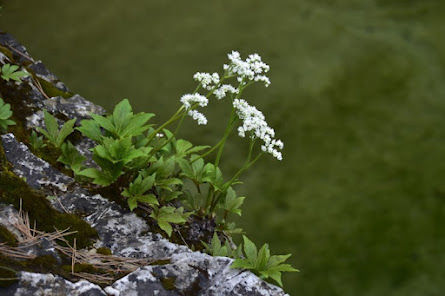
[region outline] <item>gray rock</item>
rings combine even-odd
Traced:
[[[82,119],[87,119],[91,118],[90,113],[101,114],[105,114],[105,109],[90,102],[85,99],[76,93],[75,95],[70,98],[66,99],[61,97],[53,97],[44,101],[46,109],[50,112],[55,113],[61,113],[70,118],[77,118],[79,122]]]
[[[213,257],[206,254],[195,252],[173,254],[170,264],[154,266],[145,266],[127,275],[105,289],[107,293],[118,296],[123,295],[187,295],[206,296],[229,295],[237,296],[246,295],[258,296],[273,295],[282,296],[286,295],[281,289],[272,285],[266,283],[250,272],[230,269],[230,265],[233,260],[229,258],[221,257]]]
[[[83,280],[73,283],[62,278],[51,274],[44,274],[25,272],[19,272],[17,275],[20,281],[6,288],[0,289],[0,294],[6,296],[27,296],[31,295],[36,296],[45,296],[49,295],[54,296],[108,296],[100,287],[85,280]]]
[[[9,133],[1,136],[1,140],[7,160],[13,165],[13,170],[16,175],[25,179],[29,186],[36,189],[41,189],[42,186],[51,187],[62,191],[66,191],[68,186],[74,182],[74,179],[62,174],[52,167],[50,164],[31,153],[27,146],[18,142],[13,134]]]

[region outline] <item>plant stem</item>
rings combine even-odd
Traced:
[[[236,116],[235,109],[233,106],[232,109],[229,121],[223,136],[222,140],[218,143],[219,147],[215,161],[215,166],[218,166],[223,150],[225,143],[233,128],[236,120]]]

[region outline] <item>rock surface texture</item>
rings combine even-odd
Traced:
[[[142,266],[111,284],[100,286],[84,280],[72,282],[56,275],[21,271],[17,273],[17,281],[6,287],[0,287],[0,295],[159,295],[286,295],[281,289],[263,281],[251,272],[229,268],[233,259],[222,257],[214,257],[201,253],[192,251],[185,246],[171,243],[159,234],[152,233],[148,224],[134,213],[103,197],[99,194],[91,194],[76,183],[74,179],[64,174],[45,161],[33,154],[27,146],[19,141],[17,136],[11,132],[0,136],[6,159],[10,163],[12,173],[24,179],[28,186],[47,195],[54,195],[58,197],[50,201],[53,208],[60,212],[79,215],[97,231],[99,239],[94,243],[94,248],[106,247],[116,256],[151,260],[154,264]],[[104,110],[76,94],[69,97],[43,95],[32,78],[27,77],[21,82],[27,86],[27,105],[35,112],[26,118],[26,127],[30,129],[43,124],[43,108],[56,115],[80,119],[88,118],[91,112],[103,114]],[[69,93],[68,88],[39,61],[35,62],[21,45],[8,34],[0,33],[0,45],[12,52],[16,64],[27,63],[27,67],[33,70],[38,78],[49,83],[57,90],[64,93]],[[10,205],[0,204],[0,224],[16,235],[18,241],[23,240],[13,226],[20,217],[18,211]],[[60,261],[52,243],[44,238],[29,250],[30,254],[51,256]],[[91,143],[85,140],[76,143],[77,150],[88,157]],[[0,53],[3,63],[7,63],[8,56]]]

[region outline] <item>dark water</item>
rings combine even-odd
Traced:
[[[241,179],[246,183],[237,191],[247,196],[240,223],[257,245],[268,241],[274,254],[292,253],[291,262],[302,273],[284,275],[285,290],[295,295],[442,295],[445,288],[443,263],[445,259],[445,185],[445,72],[445,5],[443,1],[291,1],[235,0],[218,1],[112,1],[60,0],[32,1],[2,1],[1,28],[10,32],[23,43],[34,57],[40,59],[74,91],[109,109],[124,97],[129,98],[137,110],[156,113],[159,124],[178,108],[181,95],[194,89],[193,74],[197,71],[218,71],[226,60],[226,54],[234,48],[244,54],[258,52],[271,67],[269,88],[253,87],[244,96],[260,109],[285,143],[284,160],[280,162],[266,157]],[[206,110],[210,124],[201,128],[189,121],[181,134],[197,144],[216,143],[224,128],[225,116],[220,104]],[[222,159],[224,172],[228,175],[240,167],[245,156],[245,142],[233,136]]]

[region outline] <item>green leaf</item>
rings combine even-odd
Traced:
[[[258,259],[257,257],[256,268],[258,270],[264,270],[268,261],[269,261],[270,255],[270,251],[268,245],[269,244],[264,244],[258,253]]]
[[[151,113],[141,113],[134,115],[130,120],[128,124],[118,134],[122,137],[136,136],[142,133],[147,130],[150,126],[148,125],[144,125],[155,115]]]
[[[129,99],[124,99],[119,103],[115,106],[112,117],[112,121],[115,128],[116,134],[121,137],[121,133],[123,130],[128,124],[130,120],[130,119],[133,115],[132,108],[128,100]]]
[[[137,206],[137,197],[131,197],[127,199],[127,202],[130,209],[132,212]]]
[[[82,156],[75,147],[69,140],[67,143],[63,143],[61,146],[61,150],[62,154],[61,155],[58,159],[58,161],[66,165],[70,168],[77,174],[81,171],[82,165],[82,164],[86,159],[86,157]]]
[[[12,116],[13,112],[9,109],[11,108],[10,104],[5,104],[2,98],[0,98],[0,126],[2,130],[2,131],[6,131],[9,124],[10,125],[15,125],[16,123],[12,120],[8,119]]]
[[[118,134],[117,133],[113,124],[109,119],[104,117],[100,115],[95,114],[91,114],[91,116],[93,119],[99,126],[108,131],[114,135]]]
[[[137,199],[139,202],[143,202],[152,205],[152,204],[159,205],[159,203],[155,195],[153,194],[150,194],[146,195],[138,196]]]
[[[74,131],[73,127],[76,121],[76,119],[72,119],[64,123],[59,133],[58,134],[56,141],[56,146],[59,147],[62,145],[67,136],[68,136]]]
[[[103,137],[102,132],[100,128],[100,126],[96,121],[92,120],[82,120],[81,122],[81,126],[77,128],[82,134],[98,143],[101,143]]]
[[[186,222],[186,218],[191,214],[183,213],[183,208],[177,208],[165,206],[159,209],[155,208],[155,210],[151,213],[150,217],[156,220],[160,228],[166,232],[171,237],[172,227],[168,224],[173,223],[180,224]]]
[[[244,248],[244,253],[246,254],[247,258],[252,264],[254,267],[256,262],[258,258],[257,249],[254,243],[250,240],[244,235],[243,234]]]
[[[166,195],[162,195],[161,197],[161,201],[164,202],[168,202],[173,200],[177,198],[184,193],[180,191],[174,191],[172,192],[171,192]]]
[[[16,81],[21,82],[20,78],[24,77],[29,75],[29,74],[23,71],[15,71],[19,69],[19,66],[15,65],[10,65],[9,63],[4,65],[3,65],[1,69],[2,74],[1,76],[4,80],[9,81],[9,79],[11,79]]]
[[[60,131],[59,130],[59,126],[55,117],[45,110],[44,111],[44,119],[46,130],[39,127],[36,129],[40,132],[55,146],[60,148],[67,136],[73,132],[73,127],[76,119],[72,119],[64,123]]]
[[[218,206],[229,212],[231,212],[241,216],[241,209],[239,209],[242,204],[243,204],[245,197],[236,197],[236,193],[233,189],[232,187],[229,187],[226,192],[226,195],[223,201],[223,204]]]
[[[43,142],[43,136],[38,136],[36,132],[33,129],[29,138],[30,142],[30,144],[34,150],[39,150],[47,146]]]
[[[236,259],[232,264],[230,267],[232,269],[237,269],[235,268],[244,269],[253,269],[254,267],[250,262],[249,260],[245,259]]]
[[[170,238],[171,236],[172,230],[173,230],[171,225],[168,222],[164,221],[158,221],[158,223],[159,227],[167,233]]]

